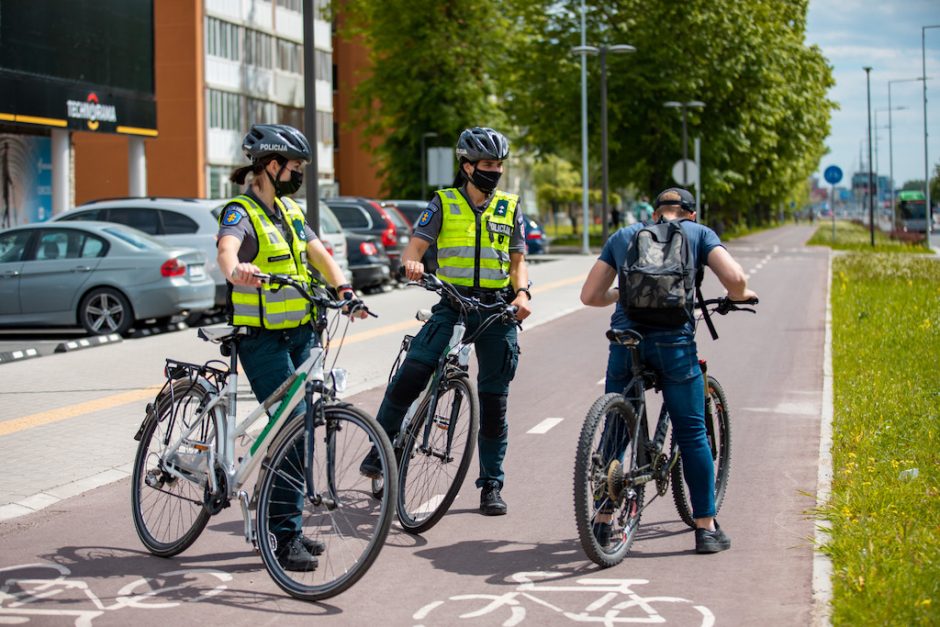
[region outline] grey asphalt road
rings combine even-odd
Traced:
[[[510,442],[505,493],[510,515],[491,519],[478,515],[473,470],[447,517],[422,537],[409,536],[394,525],[386,546],[368,574],[350,591],[320,604],[304,604],[282,595],[244,542],[237,509],[226,510],[212,521],[203,536],[183,555],[167,560],[148,556],[132,531],[127,478],[88,491],[75,486],[56,495],[55,475],[38,471],[46,466],[85,479],[111,471],[116,479],[134,451],[130,437],[139,422],[141,398],[111,407],[116,398],[159,382],[154,374],[167,351],[186,348],[163,337],[149,338],[132,352],[126,344],[3,366],[17,372],[0,390],[0,489],[7,517],[0,530],[0,622],[114,625],[201,621],[234,625],[299,624],[313,618],[333,624],[464,625],[566,624],[572,622],[662,622],[681,625],[742,624],[804,625],[811,622],[812,522],[805,513],[815,503],[827,286],[827,251],[803,248],[809,227],[789,227],[741,239],[729,247],[748,272],[761,300],[760,315],[734,314],[716,321],[722,340],[712,343],[703,327],[698,338],[700,352],[728,393],[733,419],[733,458],[730,485],[719,519],[733,539],[733,550],[707,557],[693,554],[693,534],[680,522],[668,495],[648,507],[630,557],[614,568],[601,571],[585,559],[577,541],[572,504],[573,458],[582,418],[601,390],[607,350],[603,336],[610,311],[580,308],[575,296],[592,258],[539,265],[533,306],[553,311],[522,334],[523,355],[510,400]],[[381,325],[353,333],[340,363],[363,376],[354,381],[352,401],[374,413],[383,391],[373,385],[383,378],[420,293],[400,291],[375,299]],[[26,476],[43,473],[48,506],[29,514],[23,498],[7,500],[7,473]],[[64,408],[48,398],[56,382],[78,390],[83,379],[105,373],[113,381],[61,395],[71,403]],[[39,380],[27,376],[39,362],[46,362]],[[193,358],[212,352],[196,345],[187,349]],[[63,417],[77,405],[85,410]],[[705,293],[719,292],[711,281]]]

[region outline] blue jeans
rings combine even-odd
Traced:
[[[310,355],[311,348],[320,343],[309,324],[290,329],[280,330],[258,329],[254,335],[241,338],[239,342],[239,358],[254,394],[260,403],[276,390]],[[301,515],[304,497],[303,492],[279,475],[275,478],[269,514],[271,530],[282,542],[301,532]],[[302,478],[303,461],[302,440],[297,441],[278,470],[289,477]],[[291,416],[302,415],[306,409],[306,403],[302,400]]]
[[[639,348],[641,358],[647,366],[657,372],[662,389],[663,397],[680,451],[684,478],[688,486],[694,518],[714,517],[715,513],[714,490],[714,465],[706,434],[704,418],[704,380],[698,361],[696,345],[692,335],[671,331],[646,332]],[[631,358],[629,350],[624,346],[610,344],[605,391],[622,393],[631,378]]]
[[[474,343],[478,364],[477,388],[480,399],[481,422],[478,437],[479,476],[475,484],[479,489],[488,480],[496,481],[502,486],[505,479],[503,465],[508,445],[508,427],[506,419],[506,403],[510,381],[514,378],[519,356],[516,325],[497,323],[491,325]],[[415,336],[404,363],[390,383],[377,414],[377,419],[392,439],[398,432],[407,409],[420,394],[449,342],[459,313],[445,303],[439,303],[432,308],[433,315]],[[466,337],[474,333],[482,319],[478,314],[470,313],[466,322]],[[402,381],[403,374],[419,372],[425,375],[422,381]]]

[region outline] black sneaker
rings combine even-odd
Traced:
[[[721,529],[716,520],[714,532],[703,528],[695,528],[695,547],[696,553],[715,553],[729,549],[731,546],[731,540]]]
[[[278,561],[285,571],[311,571],[315,570],[318,564],[318,560],[305,548],[302,536],[298,534],[286,542],[284,546],[279,548],[278,555]]]
[[[480,510],[483,515],[490,516],[506,515],[507,511],[507,505],[502,499],[500,493],[500,484],[496,481],[491,480],[485,482],[481,492]]]
[[[382,477],[382,469],[381,460],[377,450],[374,446],[361,463],[359,468],[360,474],[372,479],[378,479]]]
[[[326,547],[324,543],[301,535],[301,542],[304,548],[312,555],[316,556],[320,555],[324,552]]]

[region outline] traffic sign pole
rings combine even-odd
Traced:
[[[843,174],[841,168],[831,164],[824,172],[824,179],[831,184],[830,203],[830,208],[832,224],[832,242],[835,243],[835,185],[841,181]]]

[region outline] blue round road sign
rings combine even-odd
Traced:
[[[838,183],[842,180],[843,174],[842,170],[838,166],[832,165],[825,169],[824,173],[824,177],[827,182],[833,185]]]

